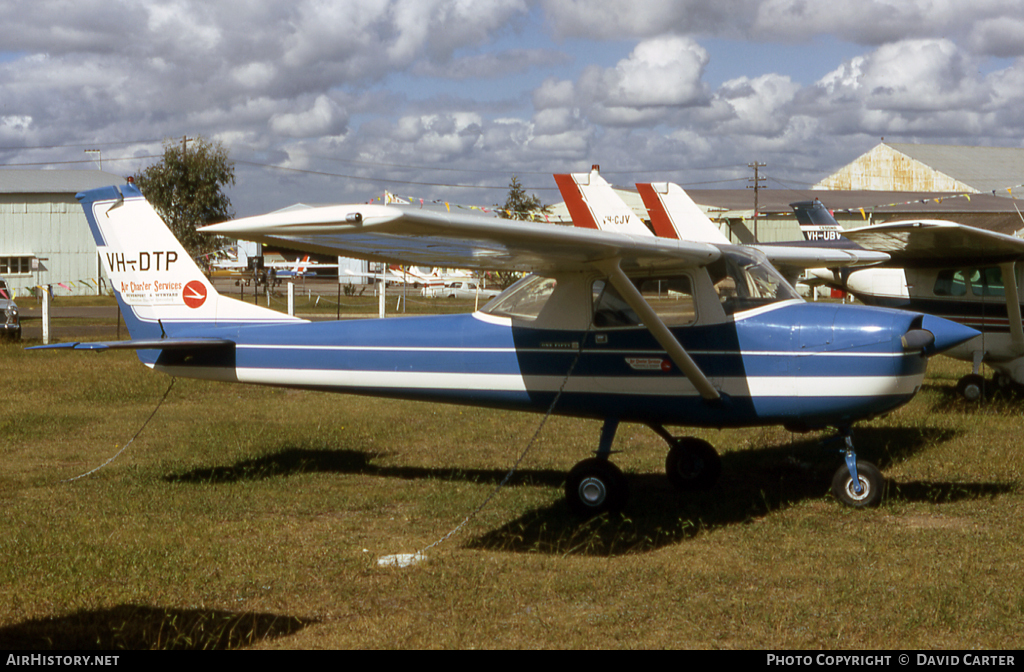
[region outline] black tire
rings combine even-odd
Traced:
[[[572,512],[578,516],[589,518],[605,512],[616,513],[623,509],[628,495],[627,483],[621,471],[612,463],[605,459],[590,458],[577,463],[568,474],[565,487],[566,502]]]
[[[981,401],[985,396],[986,381],[984,377],[978,374],[968,374],[960,379],[956,387],[957,395],[966,401],[973,402]]]
[[[859,481],[862,489],[861,493],[855,492],[852,478],[846,465],[842,465],[835,473],[832,483],[832,492],[836,499],[848,506],[856,508],[863,508],[877,506],[883,498],[886,483],[884,478],[876,466],[871,463],[858,460],[856,466]]]
[[[1012,377],[1005,373],[996,370],[993,375],[991,382],[993,389],[1004,391],[1013,391],[1017,384]]]
[[[708,489],[714,486],[721,474],[722,466],[721,458],[712,446],[705,441],[692,437],[684,437],[675,440],[666,458],[666,473],[672,485],[677,489],[687,491]]]

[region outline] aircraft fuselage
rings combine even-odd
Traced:
[[[227,338],[236,345],[185,355],[177,351],[139,350],[143,361],[170,375],[317,390],[396,397],[545,412],[559,388],[564,390],[555,412],[586,417],[616,417],[624,421],[716,427],[795,423],[808,426],[843,425],[892,410],[910,400],[923,381],[927,360],[918,352],[906,352],[899,339],[921,317],[902,312],[790,302],[717,324],[675,328],[674,333],[725,398],[720,402],[705,401],[644,327],[579,330],[549,329],[514,325],[513,320],[483,313],[223,328],[198,328],[178,335]]]

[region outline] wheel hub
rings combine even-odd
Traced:
[[[600,506],[604,501],[607,496],[607,492],[605,484],[599,479],[595,477],[587,477],[582,480],[578,489],[581,500],[590,506]]]
[[[856,492],[856,487],[852,478],[848,479],[846,485],[846,493],[853,501],[863,501],[869,496],[869,483],[863,478],[858,477],[858,481],[860,486],[860,492]]]

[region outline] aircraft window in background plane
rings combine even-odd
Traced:
[[[535,275],[528,275],[513,285],[505,292],[497,297],[482,308],[482,312],[493,315],[517,318],[526,321],[532,321],[536,320],[551,296],[557,284],[556,279]]]
[[[670,327],[692,325],[696,320],[696,312],[690,276],[660,276],[658,277],[634,278],[630,279],[665,324]],[[613,287],[602,280],[593,282],[592,291],[594,306],[594,326],[601,328],[641,326],[642,321]]]
[[[1002,277],[1001,269],[998,267],[987,267],[978,270],[975,278],[972,278],[972,291],[981,296],[986,296],[1005,297],[1005,288]]]
[[[967,284],[962,270],[949,269],[938,272],[933,292],[937,296],[953,296],[957,297],[966,295],[966,291]]]

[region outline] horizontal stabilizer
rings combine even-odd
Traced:
[[[96,351],[126,349],[136,350],[145,349],[177,350],[188,349],[196,350],[235,346],[234,341],[217,338],[166,338],[162,339],[146,339],[98,342],[71,342],[30,347],[26,350],[59,349],[92,350]]]

